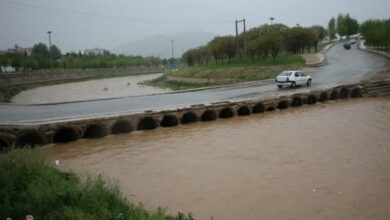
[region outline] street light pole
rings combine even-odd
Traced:
[[[271,25],[273,25],[273,21],[276,19],[274,17],[270,17]]]
[[[50,60],[51,69],[53,69],[53,62],[52,55],[51,40],[51,33],[53,32],[49,31],[47,32],[49,36],[49,46]]]
[[[172,56],[170,57],[174,58],[174,42],[175,41],[171,40],[172,48]]]

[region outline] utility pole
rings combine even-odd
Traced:
[[[47,32],[49,36],[49,46],[50,60],[51,69],[53,69],[53,61],[52,57],[51,42],[51,33],[53,32],[49,31]]]
[[[173,60],[174,57],[174,42],[175,41],[171,40],[172,50],[172,55],[171,56]]]
[[[246,60],[246,53],[247,55],[246,50],[246,20],[244,19],[240,20],[236,20],[235,22],[236,34],[236,57],[238,57],[239,53],[239,48],[238,31],[238,23],[243,23],[243,36],[244,40],[243,38],[244,54],[244,60]]]

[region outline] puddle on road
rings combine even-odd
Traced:
[[[168,207],[170,211],[192,212],[196,219],[243,219],[390,219],[390,99],[382,98],[367,98],[363,99],[339,101],[335,103],[321,104],[252,116],[198,123],[171,128],[163,128],[145,132],[137,132],[125,135],[112,136],[98,140],[81,140],[74,143],[50,146],[45,148],[52,159],[59,159],[61,168],[82,172],[86,171],[100,173],[118,181],[124,193],[131,201],[144,203],[147,208]]]
[[[12,98],[12,103],[23,104],[33,104],[52,103],[65,102],[89,100],[122,97],[129,96],[147,95],[167,92],[171,91],[167,89],[162,89],[155,87],[139,85],[137,84],[140,82],[157,78],[162,76],[162,72],[158,74],[153,74],[119,77],[86,81],[83,82],[69,83],[39,87],[29,90],[24,91]]]

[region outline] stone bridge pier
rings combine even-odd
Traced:
[[[390,80],[384,81],[370,82],[355,84],[341,85],[317,90],[313,90],[305,92],[299,92],[284,96],[278,96],[266,98],[220,102],[182,107],[173,109],[155,110],[120,115],[63,121],[59,121],[31,124],[10,124],[4,125],[0,124],[0,149],[5,150],[12,146],[18,147],[33,146],[40,146],[52,143],[65,143],[75,141],[81,138],[86,138],[91,139],[98,138],[102,138],[108,135],[114,135],[143,130],[144,131],[160,128],[170,127],[231,118],[249,116],[253,114],[261,114],[270,111],[280,111],[305,105],[313,105],[317,103],[332,101],[339,99],[357,98],[366,95],[378,95],[390,92]]]

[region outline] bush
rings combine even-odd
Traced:
[[[100,176],[95,177],[91,176],[79,176],[71,172],[60,171],[53,167],[44,157],[42,152],[37,149],[23,149],[19,150],[14,150],[8,153],[0,155],[0,219],[5,219],[9,217],[13,219],[25,219],[26,215],[31,214],[37,219],[140,219],[144,220],[151,219],[155,220],[166,219],[192,219],[191,215],[187,216],[180,213],[176,216],[170,216],[164,213],[166,211],[160,208],[153,212],[146,211],[141,205],[137,206],[129,202],[120,192],[118,187],[107,182]]]

